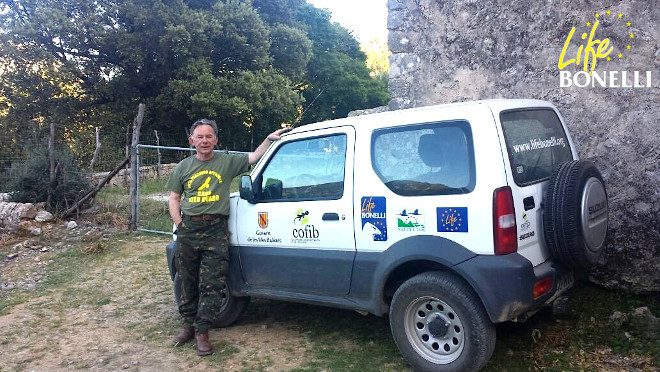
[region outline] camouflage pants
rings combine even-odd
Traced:
[[[179,274],[182,280],[182,290],[179,311],[186,326],[194,326],[197,333],[206,333],[211,326],[213,320],[220,311],[222,299],[221,292],[225,285],[224,283],[228,268],[228,241],[227,218],[219,217],[209,221],[194,221],[185,216],[177,231],[177,247],[175,255]]]

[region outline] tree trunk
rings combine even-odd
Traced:
[[[130,167],[130,186],[129,190],[130,202],[129,207],[130,211],[128,228],[131,230],[137,230],[138,214],[138,197],[137,193],[138,179],[138,150],[137,146],[139,142],[140,129],[144,115],[144,104],[140,103],[138,107],[138,113],[134,121],[131,146]]]

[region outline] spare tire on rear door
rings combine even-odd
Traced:
[[[561,263],[570,268],[588,268],[596,264],[603,250],[608,226],[608,201],[604,183],[601,174],[591,161],[574,161],[563,162],[554,172],[545,195],[543,220],[545,240],[547,245],[554,255]]]

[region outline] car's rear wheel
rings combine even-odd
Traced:
[[[239,319],[248,307],[250,301],[250,297],[240,297],[232,296],[229,286],[224,284],[221,290],[221,301],[222,301],[219,314],[214,318],[213,327],[220,328],[229,326]],[[177,306],[180,306],[182,286],[181,277],[176,272],[173,284],[174,290],[174,295]]]
[[[592,162],[586,161],[567,161],[561,165],[554,171],[548,188],[546,192],[544,204],[544,233],[546,244],[555,256],[561,263],[570,268],[589,268],[597,263],[602,253],[605,243],[608,225],[608,201],[604,183],[601,174]]]
[[[490,358],[494,349],[496,336],[494,327],[476,294],[465,282],[448,272],[427,272],[416,276],[403,283],[396,292],[392,301],[390,315],[390,324],[395,342],[405,359],[418,371],[471,371],[481,369]]]

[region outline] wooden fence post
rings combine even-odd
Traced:
[[[159,147],[157,150],[157,168],[156,166],[157,179],[160,179],[161,177],[161,152]],[[160,146],[158,133],[157,130],[154,130],[154,132],[156,140],[156,146]]]
[[[54,149],[55,129],[55,125],[52,121],[50,124],[49,140],[48,143],[49,165],[49,185],[48,189],[46,205],[49,206],[52,198],[52,193],[56,178],[55,158]]]
[[[191,135],[191,133],[190,133],[188,128],[186,127],[184,127],[184,128],[186,135],[186,140],[189,145],[190,148],[193,148],[193,146],[190,142],[189,139]]]
[[[125,138],[125,157],[130,159],[130,152],[129,137],[131,125],[127,125],[126,129]],[[129,188],[128,177],[128,169],[129,165],[127,164],[123,171],[123,181],[122,181],[125,188]],[[134,125],[135,123],[135,119],[133,124]]]
[[[130,210],[128,230],[137,230],[138,212],[138,199],[137,190],[139,167],[137,160],[138,150],[137,146],[139,142],[140,129],[144,115],[144,109],[145,105],[141,103],[138,107],[138,113],[134,121],[131,146],[130,169],[130,190],[129,188],[130,201],[129,210]]]
[[[95,137],[96,143],[95,148],[92,159],[90,163],[90,169],[89,167],[90,177],[91,177],[93,172],[94,166],[99,154],[101,145],[100,138],[100,134],[99,127],[95,127]]]

